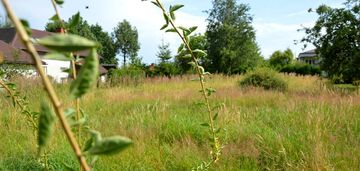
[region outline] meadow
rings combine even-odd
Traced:
[[[360,96],[357,92],[336,91],[326,87],[318,77],[285,75],[281,76],[289,83],[289,88],[286,92],[274,91],[268,91],[258,88],[240,88],[238,83],[242,76],[230,76],[214,75],[206,84],[218,90],[211,98],[211,102],[219,113],[220,137],[224,146],[221,158],[210,170],[222,170],[226,171],[237,170],[360,170]],[[199,87],[198,82],[190,81],[193,76],[184,77],[149,79],[138,85],[122,85],[118,87],[105,87],[99,88],[86,95],[81,102],[82,107],[90,117],[89,126],[102,132],[103,136],[117,134],[129,137],[134,141],[134,145],[119,154],[101,158],[96,164],[94,170],[147,170],[189,170],[203,161],[208,159],[209,146],[207,144],[208,130],[200,125],[206,118],[206,111],[197,103],[203,99],[198,91]],[[0,91],[0,170],[42,170],[36,159],[36,137],[27,124],[25,117],[21,115],[19,109],[12,107],[12,102]],[[57,122],[55,133],[47,149],[50,153],[49,159],[52,170],[70,170],[78,168],[78,164],[60,127]],[[27,95],[32,110],[38,111],[41,99],[46,97],[40,83],[29,81],[22,81],[18,84],[21,92]],[[56,88],[62,99],[68,99],[68,85],[57,85]],[[67,100],[63,106],[72,106],[71,101]]]

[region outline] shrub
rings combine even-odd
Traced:
[[[129,67],[118,69],[113,69],[109,71],[110,84],[111,86],[128,85],[138,85],[143,82],[143,81],[145,77],[145,71],[142,69],[137,67],[129,66]]]
[[[251,86],[264,88],[266,90],[274,90],[285,91],[287,88],[287,83],[279,76],[277,72],[268,68],[259,68],[247,74],[246,74],[244,79],[240,81],[240,86],[245,87]]]
[[[293,64],[289,64],[280,69],[280,72],[285,73],[296,73],[298,75],[319,75],[321,74],[321,70],[319,66],[314,66],[304,63],[296,62],[298,63]]]

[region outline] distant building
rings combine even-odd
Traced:
[[[300,53],[297,59],[298,61],[306,63],[312,65],[316,66],[319,65],[320,61],[320,59],[317,54],[315,49],[314,49],[312,50],[311,50]]]
[[[0,55],[2,55],[4,59],[4,64],[15,64],[34,65],[34,62],[31,57],[27,52],[26,48],[20,39],[20,37],[14,28],[2,28],[0,31]],[[53,78],[57,82],[62,82],[66,80],[72,76],[65,70],[70,70],[70,61],[63,61],[43,58],[46,54],[52,51],[43,46],[39,45],[35,45],[36,50],[42,58],[43,67],[47,75]],[[41,38],[55,34],[55,33],[32,29],[32,39],[36,40]],[[79,52],[74,52],[74,54],[82,58],[86,58],[89,52],[85,51],[81,51]],[[99,72],[102,77],[105,77],[107,70],[102,66],[99,67]],[[36,74],[36,69],[31,69],[33,74],[32,75]],[[81,64],[75,67],[78,69],[81,68]],[[101,79],[104,80],[104,78]]]

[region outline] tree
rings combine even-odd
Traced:
[[[164,41],[162,41],[162,44],[158,46],[159,50],[158,54],[157,52],[157,56],[160,60],[160,63],[165,63],[170,62],[168,61],[172,58],[171,54],[171,50],[169,48],[170,44],[168,43],[164,43]]]
[[[235,0],[213,0],[213,7],[209,12],[207,31],[206,33],[209,46],[208,47],[208,57],[210,61],[210,70],[213,72],[220,72],[229,74],[245,72],[247,70],[256,67],[261,58],[258,46],[255,40],[255,31],[251,24],[252,22],[252,17],[247,13],[250,9],[248,5],[242,4],[237,4]]]
[[[347,0],[342,8],[334,8],[324,5],[319,6],[316,10],[316,12],[319,16],[315,24],[312,28],[306,28],[304,29],[307,36],[302,39],[302,42],[311,43],[316,47],[317,53],[321,59],[321,68],[328,73],[331,78],[341,78],[343,82],[348,83],[358,80],[360,80],[360,0]]]
[[[117,64],[116,53],[116,51],[114,43],[111,37],[108,33],[108,32],[103,31],[102,27],[100,25],[96,24],[97,25],[91,25],[90,28],[91,33],[93,34],[96,39],[96,41],[100,43],[101,46],[99,47],[98,52],[102,57],[102,58],[100,62],[104,64]]]
[[[290,48],[288,49],[283,52],[279,50],[274,52],[270,57],[269,61],[270,65],[276,68],[276,69],[280,69],[289,64],[293,61],[294,57],[294,55]]]
[[[131,26],[129,22],[126,20],[121,21],[123,22],[118,23],[117,27],[115,27],[113,32],[112,34],[113,38],[115,41],[115,48],[117,52],[122,54],[123,56],[123,65],[126,66],[126,59],[135,56],[137,56],[138,50],[139,52],[140,46],[138,40],[138,33],[136,28]]]
[[[74,34],[82,36],[91,40],[97,41],[100,45],[99,49],[98,47],[98,52],[100,56],[102,56],[100,62],[104,64],[117,64],[116,54],[116,50],[114,46],[114,42],[113,42],[111,37],[107,32],[103,31],[102,27],[101,26],[97,24],[95,25],[91,25],[85,20],[80,16],[79,17],[79,22],[77,25],[70,28],[69,25],[76,17],[76,15],[73,15],[73,16],[69,18],[67,22],[63,22],[66,28],[68,28],[68,33]],[[63,27],[60,21],[53,21],[48,23],[47,23],[45,27],[45,30],[51,32],[57,32],[59,28]]]
[[[160,62],[156,68],[158,74],[160,75],[164,75],[170,78],[171,78],[172,74],[173,76],[176,72],[176,68],[174,62],[170,62],[171,57],[172,59],[171,51],[169,48],[170,44],[168,43],[164,43],[164,41],[162,41],[161,45],[158,46],[159,50],[157,54],[157,56],[160,60]]]
[[[180,73],[184,74],[190,71],[192,67],[189,63],[190,62],[192,62],[192,58],[185,57],[186,53],[186,51],[182,51],[177,55],[175,57],[175,63],[179,69]],[[189,44],[192,49],[207,49],[208,47],[208,43],[205,35],[197,34],[196,35],[190,36],[190,40]],[[201,57],[199,63],[206,68],[210,67],[209,66],[209,62],[206,57]]]

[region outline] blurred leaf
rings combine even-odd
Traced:
[[[128,147],[132,144],[132,141],[128,138],[120,136],[112,136],[114,137],[103,138],[100,142],[96,143],[93,147],[89,149],[89,153],[93,155],[108,155],[115,154],[123,150]]]
[[[57,60],[64,61],[69,61],[71,60],[71,56],[66,55],[66,54],[55,52],[50,52],[52,53],[48,53],[42,57],[45,59]]]
[[[70,94],[71,98],[76,99],[74,98],[79,98],[89,91],[94,84],[96,83],[98,75],[99,65],[99,61],[97,55],[96,49],[95,48],[90,51],[89,55],[85,60],[85,64],[82,66],[78,76],[76,80],[72,82],[71,86],[70,87]]]
[[[213,120],[216,120],[218,117],[219,112],[216,112],[214,116],[213,115]]]
[[[64,3],[64,0],[55,0],[56,4],[61,5]]]
[[[39,154],[40,154],[42,149],[46,146],[50,138],[53,131],[53,128],[55,120],[55,114],[54,114],[52,109],[51,108],[46,102],[42,102],[41,105],[40,112],[39,125],[38,132],[38,136]]]
[[[210,127],[210,124],[208,123],[203,123],[199,125],[206,127]]]
[[[166,30],[165,32],[172,32],[176,33],[176,29],[171,28],[171,29]]]
[[[64,52],[71,52],[78,51],[95,48],[98,47],[98,43],[95,42],[82,37],[77,35],[67,34],[55,34],[51,36],[48,36],[37,41],[37,43],[46,47],[53,50]]]
[[[60,21],[60,17],[59,19],[58,15],[54,14],[56,15],[54,15],[49,19],[52,21]]]
[[[174,12],[170,12],[170,16],[173,21],[174,19],[175,21],[176,17]]]
[[[32,34],[32,30],[31,30],[29,22],[27,20],[21,19],[21,21],[20,19],[21,23],[25,29],[28,35],[31,36]]]
[[[184,7],[184,5],[178,4],[170,7],[170,12],[174,12],[179,9],[183,7]]]
[[[70,29],[75,27],[79,24],[81,16],[80,18],[80,12],[77,12],[71,21],[71,24],[70,22],[68,27],[70,28]]]
[[[67,118],[72,116],[76,113],[75,109],[71,108],[69,108],[65,110],[64,111],[65,118],[66,116]]]
[[[157,2],[153,1],[150,2],[152,3],[156,6],[160,8],[161,8],[159,4]]]
[[[199,49],[195,49],[194,51],[193,49],[193,53],[198,53],[204,56],[207,56],[207,53],[204,51]]]

